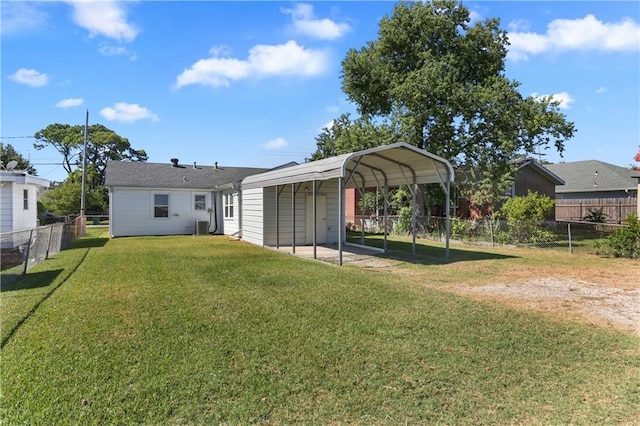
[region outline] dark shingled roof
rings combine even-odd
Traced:
[[[565,185],[556,188],[556,193],[590,192],[599,191],[613,191],[636,190],[638,183],[636,177],[640,177],[639,173],[631,169],[618,166],[596,160],[583,161],[552,164],[546,164],[545,167],[553,173],[561,178],[565,181]]]
[[[268,170],[263,168],[233,167],[221,166],[219,167],[199,165],[195,168],[191,165],[180,165],[176,167],[169,163],[127,162],[123,161],[108,161],[106,170],[105,187],[127,187],[213,190],[217,186],[238,182],[248,176],[264,172]]]

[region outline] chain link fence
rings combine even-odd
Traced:
[[[526,222],[516,223],[509,223],[503,219],[497,219],[487,218],[480,220],[459,219],[454,217],[451,221],[451,226],[450,230],[451,240],[471,244],[494,246],[507,246],[528,247],[565,250],[574,253],[602,254],[605,240],[616,231],[626,227],[625,225],[579,221],[556,221],[534,226]],[[416,223],[417,237],[442,241],[445,237],[445,218],[439,217],[418,217]],[[360,216],[351,228],[352,231],[361,231],[364,223],[364,232],[382,233],[385,227],[384,220],[380,217],[365,217],[363,222]],[[403,218],[399,216],[388,216],[386,226],[388,232],[403,235],[411,235],[410,218]]]
[[[0,259],[2,284],[8,283],[17,277],[28,273],[29,269],[69,246],[69,244],[86,233],[86,220],[78,216],[76,219],[63,223],[57,223],[30,229],[4,233],[0,234]]]

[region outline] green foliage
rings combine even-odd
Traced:
[[[127,138],[122,137],[101,124],[95,124],[88,127],[87,159],[87,165],[92,167],[95,172],[87,182],[89,188],[96,189],[104,184],[106,165],[109,160],[136,161],[146,161],[148,157],[145,151],[132,148]],[[74,169],[81,166],[83,162],[84,126],[55,123],[35,133],[36,142],[33,146],[37,149],[42,149],[50,145],[63,156],[62,164],[67,173],[71,173]]]
[[[376,214],[378,209],[382,207],[383,203],[383,193],[380,191],[366,191],[363,197],[358,201],[358,206],[363,213],[364,214],[368,213],[372,215]]]
[[[50,211],[60,216],[72,215],[76,215],[80,213],[82,187],[81,183],[68,178],[66,181],[56,186],[52,189],[43,194],[41,200],[46,210]],[[96,213],[106,211],[108,203],[108,196],[102,188],[94,190],[86,190],[85,209],[87,213]]]
[[[608,252],[615,257],[621,257],[635,259],[640,259],[640,221],[636,213],[632,213],[627,218],[627,222],[628,226],[617,230],[604,241],[604,245],[609,249]]]
[[[606,221],[606,217],[607,215],[603,213],[603,209],[601,208],[599,209],[590,209],[588,210],[588,214],[581,219],[585,221],[596,223],[605,223]]]
[[[404,206],[399,209],[398,214],[398,220],[395,224],[393,231],[397,234],[401,235],[406,234],[411,232],[412,228],[412,208],[409,206]]]
[[[542,226],[545,219],[554,207],[556,201],[545,195],[540,195],[536,192],[529,191],[527,196],[514,197],[507,200],[498,214],[507,219],[507,226],[509,231],[509,235],[513,242],[522,243],[539,243],[548,242],[553,240],[553,234],[543,229]]]
[[[321,134],[316,137],[316,150],[311,156],[311,160],[313,161],[338,155],[362,150],[388,144],[393,142],[393,134],[391,130],[388,126],[375,124],[365,117],[362,117],[352,121],[350,118],[350,114],[346,113],[332,121],[331,126],[323,128]]]
[[[465,197],[481,206],[498,202],[513,179],[513,167],[510,162],[520,153],[531,154],[552,145],[562,154],[565,141],[573,136],[575,128],[559,110],[559,103],[551,98],[523,97],[518,90],[520,83],[508,79],[504,74],[508,42],[507,33],[499,28],[499,20],[494,18],[471,23],[469,10],[461,3],[450,0],[435,0],[427,2],[398,2],[390,16],[385,16],[379,23],[378,39],[359,49],[350,49],[342,62],[342,89],[357,106],[360,114],[373,122],[383,121],[394,134],[393,141],[403,141],[448,159],[461,172],[458,188]],[[377,145],[386,143],[384,138],[379,138]]]
[[[470,234],[471,226],[471,221],[458,218],[451,218],[450,232],[451,238],[458,239],[463,239]]]
[[[9,162],[14,160],[18,163],[15,169],[25,171],[32,175],[37,175],[37,170],[31,165],[29,160],[24,157],[23,155],[16,151],[14,147],[10,144],[6,144],[0,143],[0,160],[2,165],[6,167]]]

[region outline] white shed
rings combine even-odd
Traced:
[[[37,194],[40,189],[49,187],[49,181],[29,174],[23,171],[3,171],[0,171],[0,231],[2,233],[34,228],[38,226],[37,211]]]
[[[384,188],[385,198],[384,208],[386,217],[386,188],[404,185],[414,188],[418,184],[440,183],[445,191],[448,207],[450,196],[450,185],[454,179],[454,170],[447,160],[405,143],[397,143],[294,166],[278,169],[247,177],[242,180],[242,238],[247,241],[262,246],[292,245],[294,253],[296,245],[313,244],[314,250],[318,244],[337,243],[339,254],[339,264],[342,264],[342,248],[346,241],[344,192],[346,188],[362,189],[375,186]],[[449,254],[449,209],[446,209],[446,258]],[[413,246],[415,251],[415,231]],[[386,249],[386,230],[384,244]],[[415,230],[415,213],[413,224]]]

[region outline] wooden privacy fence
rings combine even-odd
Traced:
[[[579,221],[589,215],[590,211],[595,211],[601,209],[607,223],[613,223],[620,224],[624,223],[628,215],[637,212],[637,208],[638,198],[596,198],[574,199],[557,199],[555,205],[556,221]]]

